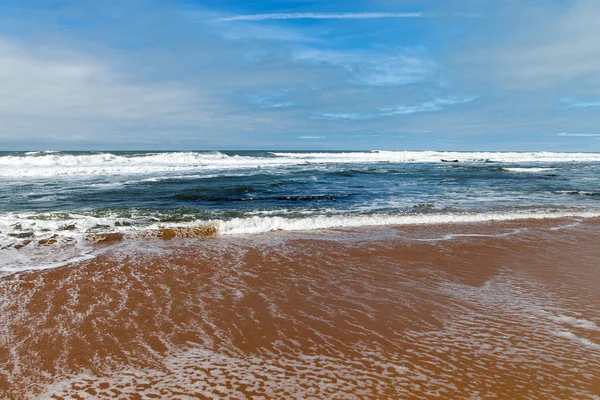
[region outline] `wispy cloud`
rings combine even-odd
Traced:
[[[462,104],[473,101],[478,97],[472,96],[470,97],[453,97],[439,98],[413,106],[400,106],[388,109],[383,109],[380,115],[383,116],[402,115],[423,112],[429,112],[440,111],[445,107],[443,106]]]
[[[426,102],[420,104],[404,106],[399,106],[392,108],[384,108],[375,113],[362,114],[356,113],[325,113],[319,114],[316,118],[318,119],[335,120],[345,120],[358,121],[390,116],[403,115],[426,112],[434,112],[443,110],[445,106],[462,104],[473,101],[478,97],[473,96],[471,97],[453,97],[439,98]]]
[[[557,134],[558,136],[569,137],[600,137],[600,134],[584,133],[574,133],[566,132],[562,132]]]
[[[437,64],[429,58],[425,51],[418,49],[393,48],[385,52],[367,52],[329,51],[310,49],[296,51],[293,56],[294,62],[313,65],[326,65],[341,68],[352,76],[348,83],[375,86],[386,86],[403,85],[423,81],[432,76],[438,68]]]
[[[386,18],[390,19],[407,18],[420,18],[424,17],[424,14],[420,12],[402,13],[382,12],[365,12],[363,13],[279,13],[257,14],[241,15],[216,19],[216,21],[222,22],[235,21],[251,21],[274,20],[307,19],[379,19]]]
[[[257,106],[260,108],[272,109],[275,108],[285,108],[290,107],[294,104],[290,101],[283,100],[284,94],[272,94],[264,95],[252,94],[247,96],[248,101],[252,104]]]
[[[224,38],[230,40],[268,40],[284,42],[294,42],[317,43],[323,42],[323,40],[315,36],[308,35],[297,30],[269,25],[252,23],[252,21],[247,22],[242,22],[234,24],[224,24],[214,23],[209,26],[220,34]],[[193,13],[186,14],[191,21],[195,22],[199,19],[204,20],[202,15],[199,16]]]
[[[310,140],[318,140],[323,139],[326,137],[324,136],[300,136],[299,139]]]
[[[315,119],[332,120],[343,120],[360,121],[372,119],[376,117],[376,114],[370,114],[348,113],[321,113],[316,116]]]
[[[561,99],[561,101],[566,108],[579,108],[596,107],[600,107],[600,101],[583,101],[571,98],[565,98]]]

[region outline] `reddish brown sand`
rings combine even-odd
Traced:
[[[407,398],[600,399],[600,220],[562,220],[323,231],[200,239],[128,240],[111,245],[108,252],[94,260],[70,267],[11,275],[0,280],[0,399],[162,398],[389,399]]]

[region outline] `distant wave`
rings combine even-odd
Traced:
[[[513,163],[544,162],[600,162],[600,153],[572,153],[550,152],[457,152],[435,151],[381,151],[375,150],[370,152],[310,153],[301,152],[297,153],[276,152],[272,153],[280,157],[300,159],[310,162],[338,162],[346,160],[348,162],[413,162],[440,162],[444,160],[456,160],[460,162],[474,163],[487,162]]]
[[[556,168],[545,168],[525,167],[504,167],[506,168],[502,168],[502,170],[512,172],[517,172],[534,173],[550,171],[556,170]]]
[[[37,155],[50,154],[59,153],[59,151],[51,150],[46,150],[42,151],[35,151],[27,152],[24,154],[28,156]]]
[[[104,176],[203,171],[216,171],[258,168],[272,168],[316,164],[373,163],[435,163],[450,159],[465,163],[495,162],[500,163],[595,162],[600,162],[600,153],[502,152],[448,152],[426,151],[373,151],[369,152],[322,152],[315,153],[297,152],[278,152],[237,155],[233,154],[229,155],[216,152],[193,152],[139,153],[134,154],[124,153],[55,153],[41,152],[5,155],[0,157],[0,178],[42,178],[81,175]],[[537,172],[542,170],[531,168],[527,172]],[[506,168],[516,172],[517,168]]]

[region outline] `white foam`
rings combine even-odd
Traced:
[[[519,234],[525,231],[527,229],[516,229],[511,231],[503,233],[493,234],[453,234],[455,233],[446,234],[440,237],[432,238],[412,238],[411,240],[430,242],[442,241],[446,241],[464,237],[492,237],[496,238],[501,237],[505,237]]]
[[[364,163],[378,163],[382,162],[397,163],[440,162],[445,159],[457,160],[468,163],[481,162],[529,163],[568,162],[600,162],[600,153],[502,152],[449,152],[427,151],[373,151],[369,152],[323,153],[292,153],[280,152],[272,153],[268,156],[252,156],[228,155],[217,152],[187,152],[120,154],[104,153],[96,154],[32,153],[17,156],[13,155],[0,157],[0,178],[41,178],[84,175],[102,176],[205,171],[276,167],[315,164]],[[550,170],[546,168],[532,168],[510,168],[506,170],[524,172],[537,172]]]
[[[36,214],[8,214],[0,215],[0,248],[3,256],[0,260],[0,272],[14,272],[22,270],[57,267],[90,256],[93,249],[89,240],[90,235],[110,233],[120,233],[126,236],[146,236],[148,232],[166,228],[191,228],[213,226],[217,228],[217,233],[223,235],[257,234],[280,230],[285,231],[293,231],[374,226],[413,225],[427,225],[461,223],[471,223],[528,219],[552,219],[570,217],[589,218],[600,217],[600,210],[538,211],[523,212],[444,213],[434,214],[409,214],[405,213],[344,215],[306,215],[302,217],[256,216],[226,220],[195,220],[187,222],[160,222],[160,215],[131,214],[126,218],[115,215],[98,217],[82,214],[46,214],[42,215]],[[14,247],[18,244],[25,244],[20,250]],[[461,235],[450,234],[446,239]],[[25,233],[24,237],[18,238],[19,233]],[[511,232],[505,235],[519,233]],[[48,244],[48,239],[54,243]]]
[[[43,151],[34,151],[26,152],[25,154],[29,156],[30,155],[48,154],[58,153],[60,151],[50,150],[47,150]]]
[[[556,170],[556,168],[546,168],[526,167],[506,167],[501,169],[505,170],[503,171],[515,172],[534,173],[550,171]]]
[[[588,339],[579,337],[573,333],[569,331],[559,331],[554,333],[556,336],[561,337],[568,339],[574,343],[585,346],[585,347],[596,350],[600,350],[600,344],[595,343]]]
[[[126,175],[198,171],[221,169],[252,168],[274,165],[285,165],[285,162],[277,162],[275,158],[234,156],[229,156],[219,153],[203,153],[188,152],[184,153],[162,153],[154,154],[150,153],[130,156],[109,153],[76,155],[70,154],[55,154],[28,156],[8,156],[0,157],[0,177],[7,178],[15,178],[24,177],[41,178],[84,175],[103,176]],[[296,163],[290,160],[287,164]]]
[[[373,151],[369,152],[327,153],[290,153],[276,152],[272,154],[282,157],[299,159],[308,161],[321,162],[361,162],[440,162],[444,160],[457,160],[461,162],[544,162],[589,162],[600,161],[600,153],[573,153],[551,152],[457,152],[435,151]]]
[[[116,226],[118,222],[122,222],[126,219],[109,216],[100,218],[77,214],[68,214],[64,213],[55,215],[51,214],[44,215],[47,219],[40,219],[41,214],[27,213],[22,214],[9,213],[0,215],[0,249],[2,256],[0,260],[0,273],[11,273],[25,270],[54,268],[73,263],[93,258],[95,252],[90,243],[85,240],[87,232],[99,226],[106,226],[100,233],[124,231],[123,227]],[[23,237],[19,237],[18,234],[27,234]],[[24,246],[20,248],[14,246]]]
[[[577,227],[581,225],[581,221],[577,221],[563,225],[558,226],[550,228],[550,230],[555,231],[566,229],[576,228]]]
[[[484,213],[406,214],[349,215],[339,216],[317,216],[300,218],[267,217],[235,218],[227,221],[215,220],[207,222],[215,226],[220,234],[240,234],[259,233],[279,230],[292,231],[336,228],[370,226],[403,225],[445,224],[456,223],[469,223],[493,221],[502,221],[526,219],[549,219],[571,217],[600,217],[600,211],[563,211],[559,212],[526,212],[496,213],[492,212]]]
[[[577,318],[563,315],[559,315],[552,318],[554,322],[560,323],[567,324],[577,328],[580,328],[588,330],[596,331],[600,330],[600,328],[593,322],[586,319]]]
[[[61,261],[52,262],[48,263],[33,264],[29,261],[26,266],[20,265],[4,266],[0,267],[0,273],[6,273],[8,274],[16,272],[20,272],[26,270],[38,270],[58,268],[67,265],[85,261],[90,260],[96,257],[97,255],[92,253],[92,249],[88,249],[84,254],[76,255],[69,257],[61,257],[64,259]]]

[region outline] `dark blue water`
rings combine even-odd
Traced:
[[[244,152],[241,156],[255,159],[255,165],[225,163],[213,168],[176,168],[172,170],[149,164],[112,166],[110,160],[97,164],[85,164],[85,158],[75,165],[42,165],[36,177],[35,168],[24,163],[28,157],[21,156],[21,165],[6,167],[0,177],[0,212],[46,213],[51,212],[98,212],[148,209],[164,211],[182,209],[184,213],[219,217],[251,215],[261,211],[284,215],[301,215],[305,213],[408,211],[412,208],[434,208],[438,210],[473,211],[508,208],[539,207],[596,206],[600,193],[600,162],[474,162],[462,163],[377,161],[371,162],[299,162],[295,164],[261,165],[263,159],[276,160],[271,154]],[[123,157],[139,157],[140,153],[113,153]],[[52,154],[58,161],[66,154]],[[86,153],[72,156],[86,158]],[[20,177],[18,169],[27,170]],[[162,155],[176,157],[172,152]],[[233,158],[235,154],[223,156]]]

